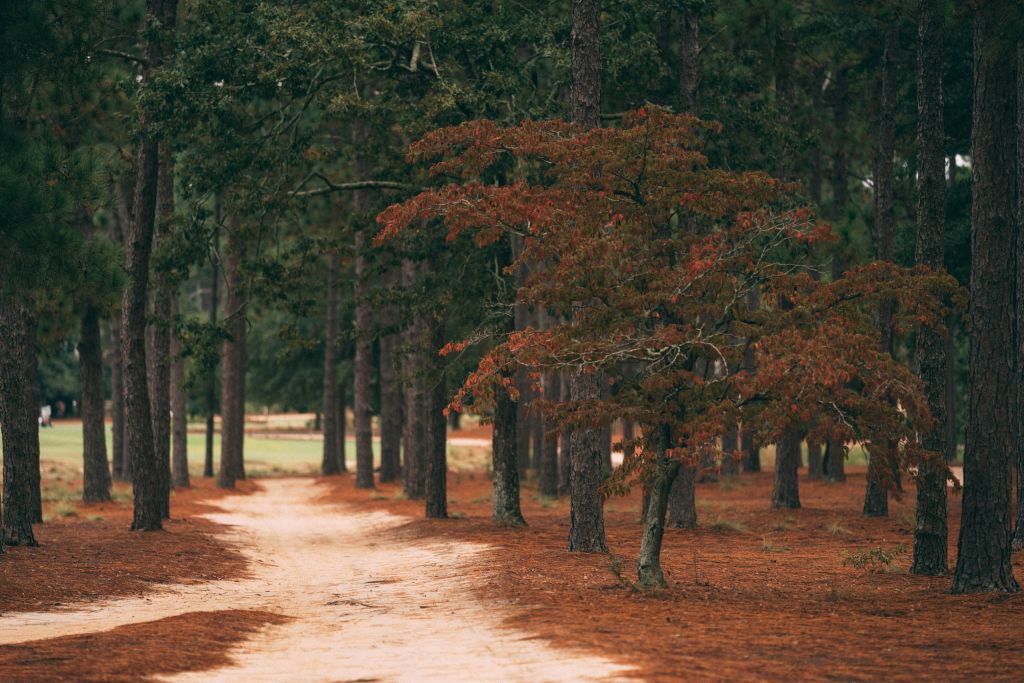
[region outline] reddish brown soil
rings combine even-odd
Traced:
[[[130,499],[98,504],[74,503],[75,516],[62,517],[54,514],[55,504],[44,504],[44,518],[52,520],[34,527],[39,547],[9,547],[0,560],[0,612],[44,610],[71,603],[109,597],[141,594],[156,584],[231,578],[245,574],[245,559],[224,542],[212,536],[217,525],[195,516],[212,508],[206,503],[224,495],[234,495],[215,488],[212,481],[196,478],[191,489],[174,491],[171,503],[172,520],[164,522],[164,532],[133,532],[129,530],[132,512]],[[246,481],[239,483],[238,493],[255,491],[255,483]],[[117,484],[115,490],[123,494],[131,490],[126,484]],[[73,490],[80,490],[80,482],[70,482]]]
[[[1024,668],[1023,595],[949,596],[950,577],[925,578],[908,575],[913,534],[913,490],[892,505],[889,519],[866,519],[860,516],[864,486],[864,469],[852,468],[849,480],[842,485],[801,481],[802,510],[776,512],[768,510],[773,473],[743,474],[737,483],[700,485],[698,492],[701,527],[695,531],[668,530],[662,557],[670,588],[655,592],[637,592],[631,588],[640,535],[638,494],[606,504],[609,556],[566,553],[568,502],[540,502],[531,486],[523,490],[524,511],[530,526],[524,529],[495,528],[489,521],[489,482],[486,475],[449,477],[452,520],[422,520],[422,502],[401,500],[397,485],[383,485],[374,493],[355,490],[350,476],[332,479],[328,500],[410,515],[410,523],[394,532],[404,537],[445,538],[486,543],[493,547],[478,575],[481,598],[518,605],[507,624],[560,645],[613,656],[633,664],[649,680],[710,679],[912,680],[931,679],[1020,680]],[[844,562],[845,557],[879,547],[893,551],[905,545],[890,563],[876,562],[860,569]],[[951,496],[950,556],[954,558],[960,500]],[[1015,559],[1017,577],[1024,578],[1024,556]]]
[[[278,624],[288,621],[287,617],[263,611],[225,610],[205,612],[194,612],[155,621],[120,627],[99,633],[64,637],[0,646],[0,670],[4,681],[136,681],[146,675],[165,674],[204,670],[227,664],[229,647],[267,624]]]

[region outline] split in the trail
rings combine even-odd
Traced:
[[[314,479],[263,479],[258,494],[226,497],[216,503],[224,511],[207,515],[213,521],[227,526],[226,536],[250,561],[250,578],[172,586],[141,597],[101,601],[54,612],[15,613],[0,617],[0,645],[86,634],[192,613],[228,610],[251,610],[281,614],[291,619],[263,628],[229,652],[231,662],[217,669],[176,675],[174,680],[449,680],[470,675],[474,680],[533,681],[608,679],[626,675],[627,667],[605,658],[563,652],[502,625],[506,613],[475,598],[471,568],[486,547],[462,542],[425,543],[379,542],[381,533],[408,520],[382,512],[353,512],[334,505],[313,503],[320,491]]]

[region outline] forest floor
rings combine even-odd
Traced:
[[[136,680],[142,673],[180,680],[398,680],[402,679],[545,680],[615,679],[810,680],[1018,680],[1024,660],[1023,596],[950,596],[948,577],[924,578],[908,575],[913,525],[913,490],[892,503],[888,519],[865,519],[860,515],[865,473],[854,467],[846,484],[801,481],[802,510],[769,512],[771,471],[698,486],[699,529],[668,531],[663,552],[669,589],[647,593],[632,590],[633,565],[640,538],[638,493],[606,502],[609,555],[566,554],[568,502],[539,498],[528,483],[522,494],[528,528],[495,528],[490,522],[490,477],[481,471],[450,474],[450,520],[423,520],[421,502],[404,500],[396,483],[356,491],[350,475],[328,479],[292,478],[247,481],[238,495],[223,495],[201,479],[193,490],[176,493],[169,533],[127,533],[127,501],[84,507],[39,527],[40,549],[13,548],[0,562],[0,680]],[[960,498],[951,495],[950,559],[954,558]],[[1016,557],[1017,576],[1024,577],[1024,557]]]

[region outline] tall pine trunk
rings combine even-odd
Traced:
[[[542,424],[543,428],[541,452],[538,474],[538,492],[543,496],[554,497],[558,495],[559,466],[558,459],[558,442],[559,434],[556,426],[549,420],[545,418]],[[544,374],[543,382],[545,398],[555,401],[560,399],[560,375],[554,371],[550,371]]]
[[[1014,114],[1016,53],[1006,19],[1017,8],[1011,0],[995,0],[978,5],[973,22],[972,214],[969,403],[964,465],[964,485],[958,551],[952,589],[954,593],[1019,591],[1011,566],[1011,496],[1010,455],[1017,446],[1015,435],[1017,378],[1006,369],[1014,367],[1017,353],[1014,309],[1016,280],[1014,251],[1020,232],[1015,222],[1015,148],[1009,143],[1015,123]]]
[[[495,387],[495,406],[492,441],[492,520],[499,524],[514,526],[526,525],[520,507],[520,485],[516,447],[516,404],[503,386]]]
[[[559,472],[558,495],[568,494],[572,467],[571,452],[571,430],[565,429],[560,433],[559,456]],[[562,374],[560,381],[560,400],[565,403],[571,399],[571,381],[568,375]]]
[[[131,478],[130,464],[125,447],[125,416],[121,316],[117,315],[110,322],[111,349],[110,354],[112,442],[112,478],[117,481],[125,481]],[[115,243],[124,246],[125,240],[124,230],[129,227],[130,223],[125,192],[119,183],[114,183],[112,187],[115,209],[112,225],[112,238]]]
[[[1020,231],[1024,230],[1024,40],[1017,45],[1017,138],[1016,142],[1017,158],[1018,240],[1016,252],[1017,323],[1016,376],[1021,377],[1024,372],[1024,237],[1020,237]],[[1016,440],[1016,504],[1017,510],[1015,531],[1012,543],[1013,550],[1024,550],[1024,388],[1018,384],[1017,408],[1016,413],[1018,417]]]
[[[916,262],[934,269],[942,268],[944,259],[945,195],[945,173],[943,99],[942,10],[938,0],[919,0],[917,72],[917,151],[918,157]],[[912,573],[927,575],[945,574],[948,567],[947,489],[943,457],[936,462],[920,466],[917,477],[917,494]],[[947,411],[945,392],[946,356],[947,346],[942,334],[932,328],[918,330],[916,355],[929,406],[935,420],[934,428],[922,434],[923,447],[944,454],[948,419],[952,417]]]
[[[181,339],[172,327],[171,334],[171,348],[170,405],[172,416],[172,483],[175,488],[186,488],[190,486],[188,458],[188,419],[185,363],[181,355]],[[175,318],[178,313],[178,301],[176,296],[172,303],[172,314]]]
[[[601,430],[593,428],[577,428],[571,433],[570,514],[568,550],[586,552],[606,552],[602,499],[599,490],[602,480],[602,463]],[[571,99],[571,119],[583,128],[596,128],[600,122],[602,72],[600,34],[600,0],[572,0],[571,55],[572,86]],[[571,400],[576,401],[599,400],[602,394],[602,374],[577,371],[571,375]],[[578,302],[573,305],[573,317],[578,317],[586,303]]]
[[[341,468],[340,463],[338,431],[339,425],[337,364],[338,358],[338,316],[339,312],[338,279],[340,260],[338,249],[330,249],[326,257],[324,328],[324,354],[322,392],[323,428],[323,441],[321,473],[326,476],[338,474]]]
[[[83,501],[88,502],[102,502],[110,500],[111,476],[107,456],[105,434],[105,417],[103,375],[103,361],[101,343],[99,313],[95,307],[89,305],[81,318],[78,347],[81,395],[81,409],[83,436]]]
[[[208,320],[211,327],[215,326],[218,320],[220,264],[220,237],[221,207],[219,195],[215,200],[214,211],[214,226],[212,238],[210,297],[210,306],[208,314]],[[203,477],[213,477],[214,473],[213,463],[216,407],[216,368],[212,367],[208,370],[206,385],[206,420],[205,451]]]
[[[397,372],[399,335],[394,332],[395,320],[395,312],[389,307],[382,312],[382,332],[379,344],[380,422],[381,438],[380,436],[381,461],[379,477],[381,482],[396,481],[400,473],[400,456],[402,425],[402,395]],[[394,271],[388,273],[386,280],[389,285],[394,284]]]
[[[353,193],[353,203],[355,219],[359,224],[355,231],[355,296],[356,302],[355,325],[354,393],[353,397],[354,425],[356,445],[356,470],[355,487],[360,488],[374,488],[371,396],[373,365],[373,313],[369,299],[367,227],[362,225],[367,219],[366,213],[369,209],[369,195],[364,191],[358,190]],[[367,143],[368,135],[365,123],[357,120],[353,125],[353,142],[358,151]],[[368,178],[369,165],[365,155],[357,153],[354,162],[354,173],[357,178]]]
[[[885,32],[881,68],[877,145],[874,169],[875,183],[874,212],[874,231],[878,260],[893,261],[894,183],[893,157],[895,150],[895,70],[894,61],[898,38],[896,25],[892,24]],[[868,470],[863,511],[864,516],[886,516],[888,512],[888,490],[881,480],[881,467],[876,453],[869,456]],[[879,320],[882,352],[891,353],[893,348],[893,303],[884,301],[879,310]]]
[[[447,518],[447,485],[446,437],[447,421],[443,412],[448,402],[447,397],[444,368],[444,359],[437,353],[443,345],[443,322],[438,318],[431,318],[429,322],[429,346],[425,355],[428,360],[427,375],[428,387],[425,404],[425,431],[426,451],[425,486],[424,493],[426,517],[431,518]]]
[[[37,321],[33,302],[22,296],[11,296],[6,294],[0,297],[0,432],[3,448],[3,537],[0,544],[36,546],[32,525],[36,521],[35,498],[33,491],[38,477],[39,443],[39,406],[36,345]]]
[[[424,491],[426,436],[424,404],[425,395],[423,337],[423,326],[418,316],[409,325],[404,333],[406,353],[403,359],[402,370],[404,383],[405,421],[403,432],[404,452],[403,470],[404,492],[408,499],[423,499]],[[418,265],[407,258],[402,265],[402,283],[404,288],[412,288],[418,279]]]
[[[156,268],[154,273],[152,311],[152,323],[149,327],[149,344],[147,351],[152,425],[160,500],[162,518],[169,518],[169,493],[171,484],[170,441],[171,437],[170,410],[170,327],[173,285],[170,281],[170,275],[161,268]],[[154,243],[159,250],[170,238],[170,219],[174,210],[174,167],[168,144],[160,144],[159,150],[156,221]]]
[[[236,480],[244,476],[244,446],[246,347],[246,330],[245,307],[246,301],[245,284],[242,268],[245,255],[245,246],[239,223],[234,217],[231,221],[231,231],[228,237],[225,263],[226,277],[225,325],[229,338],[223,342],[221,358],[222,371],[221,424],[221,454],[217,485],[222,488],[234,488]]]

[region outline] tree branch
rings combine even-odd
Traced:
[[[116,50],[102,48],[94,51],[99,54],[116,57],[145,66],[148,66],[148,62],[144,57],[140,57],[127,52]]]
[[[304,186],[308,180],[314,177],[318,178],[325,183],[326,187],[309,190],[298,189],[292,192],[293,197],[304,197],[319,196],[335,192],[374,189],[408,190],[417,191],[424,189],[417,186],[402,182],[382,180],[364,180],[341,183],[334,182],[319,172],[312,172],[299,187]]]

